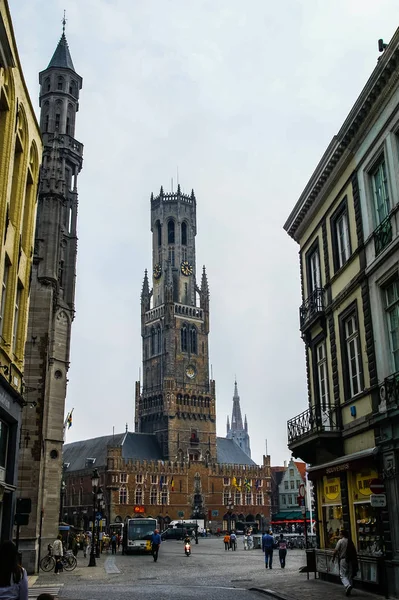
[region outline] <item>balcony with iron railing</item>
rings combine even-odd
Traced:
[[[378,413],[384,413],[391,409],[397,409],[399,406],[399,371],[386,378],[379,387],[379,398]]]
[[[291,451],[295,450],[295,454],[307,462],[314,462],[315,450],[320,440],[323,440],[323,446],[325,446],[325,450],[329,451],[329,439],[336,445],[335,440],[341,436],[341,428],[339,422],[338,413],[337,409],[328,407],[323,409],[320,405],[312,406],[287,422],[288,441],[288,445]]]
[[[325,299],[324,301],[325,292],[324,288],[315,288],[300,307],[300,328],[302,332],[309,328],[317,319],[324,315],[325,309]]]
[[[375,252],[375,256],[378,256],[382,251],[392,240],[392,226],[390,216],[389,214],[380,224],[375,230],[373,235],[374,235]]]

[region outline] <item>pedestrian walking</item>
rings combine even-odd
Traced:
[[[357,552],[352,540],[349,540],[349,536],[348,531],[344,529],[340,531],[340,538],[337,543],[333,555],[333,563],[338,557],[339,573],[341,581],[345,588],[345,595],[350,597],[353,585],[353,576],[357,574],[358,569]]]
[[[287,544],[282,533],[281,532],[280,537],[278,542],[279,556],[279,557],[281,568],[285,568],[286,560],[287,548]]]
[[[247,550],[248,548],[248,538],[246,533],[244,533],[243,538],[243,542],[244,550]]]
[[[5,541],[0,546],[0,598],[4,600],[28,600],[28,579],[26,571],[20,566],[18,553],[15,544],[11,541]]]
[[[87,535],[83,535],[82,544],[83,551],[84,557],[85,559],[87,556],[87,551],[89,543],[89,539]]]
[[[62,537],[59,533],[56,540],[53,543],[52,549],[52,553],[54,557],[55,561],[55,569],[54,573],[58,575],[60,571],[63,571],[63,568],[61,560],[64,554],[62,541]]]
[[[117,537],[115,532],[112,532],[111,539],[111,543],[112,553],[113,555],[116,554],[117,548]]]
[[[262,549],[265,554],[265,568],[272,569],[273,551],[274,543],[274,539],[269,530],[262,536]]]
[[[156,562],[158,558],[159,549],[161,542],[161,537],[158,530],[156,529],[155,529],[153,535],[152,533],[151,542],[151,546],[154,562]]]
[[[254,549],[253,548],[253,540],[252,533],[249,533],[247,537],[247,546],[248,550]]]
[[[230,537],[229,533],[226,533],[224,537],[225,551],[228,551],[230,548]]]
[[[233,530],[230,535],[230,546],[234,552],[237,548],[237,538],[235,533]]]

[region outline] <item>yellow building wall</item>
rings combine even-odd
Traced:
[[[29,281],[33,252],[37,191],[42,150],[42,143],[39,126],[36,119],[22,72],[15,41],[8,7],[4,0],[0,0],[0,11],[16,67],[0,68],[0,286],[0,364],[9,368],[1,372],[16,389],[21,392],[29,303]]]
[[[369,430],[363,432],[359,435],[344,439],[344,455],[346,455],[363,450],[374,447],[375,443],[374,430]]]

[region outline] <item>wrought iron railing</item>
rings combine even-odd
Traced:
[[[396,405],[399,406],[399,371],[386,378],[379,388],[379,395],[380,399],[379,404],[379,412],[384,412],[387,408],[391,408]]]
[[[381,222],[379,226],[375,229],[374,234],[375,251],[375,255],[378,256],[381,252],[392,240],[392,226],[390,216],[388,216]]]
[[[324,409],[318,405],[317,406],[313,406],[287,422],[288,438],[288,442],[289,444],[298,440],[303,437],[316,432],[330,432],[339,431],[340,429],[337,423],[336,414],[336,410],[329,408]]]
[[[323,313],[325,308],[324,303],[324,298],[325,290],[322,288],[315,288],[305,301],[300,308],[300,324],[301,330],[317,315]]]

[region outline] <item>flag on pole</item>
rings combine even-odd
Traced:
[[[244,486],[248,492],[249,491],[251,490],[251,485],[250,481],[246,478],[245,477]]]
[[[171,483],[171,490],[173,493],[174,489],[174,479],[172,476]]]
[[[73,409],[68,413],[67,418],[67,422],[68,430],[72,425],[72,414],[74,409]]]
[[[163,477],[161,474],[159,481],[159,486],[162,491],[163,481]]]

